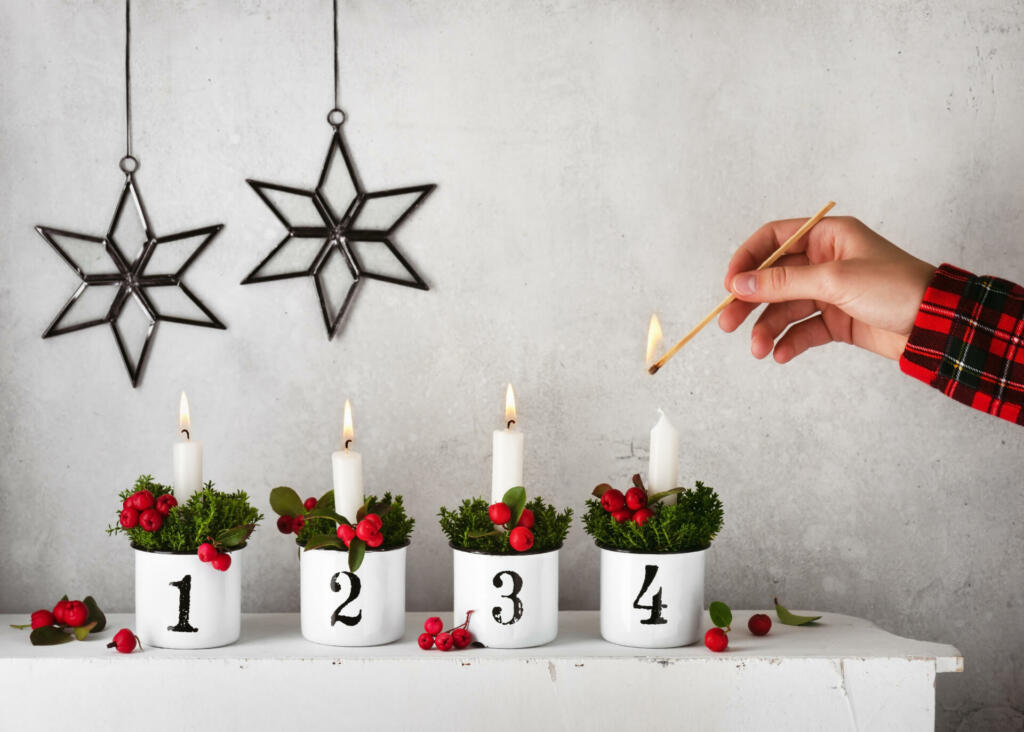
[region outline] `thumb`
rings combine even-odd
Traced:
[[[830,263],[812,265],[784,266],[770,267],[764,270],[743,272],[735,275],[730,283],[730,290],[738,299],[750,302],[779,302],[795,300],[811,299],[831,302],[835,301],[834,289],[834,269]]]

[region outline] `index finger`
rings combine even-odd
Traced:
[[[729,262],[724,280],[725,289],[728,289],[732,279],[737,273],[754,270],[758,267],[808,220],[805,218],[772,221],[766,223],[747,239],[733,255]],[[798,253],[806,251],[809,239],[814,229],[789,247],[788,253]]]

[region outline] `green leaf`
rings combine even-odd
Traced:
[[[809,624],[821,619],[822,616],[801,616],[793,614],[787,609],[779,604],[777,598],[773,598],[773,600],[779,621],[784,624],[794,626],[801,626]]]
[[[511,510],[511,515],[510,525],[514,527],[518,524],[526,504],[526,495],[525,488],[521,486],[517,486],[509,489],[504,495],[502,500]]]
[[[77,640],[82,641],[86,639],[91,631],[96,627],[97,623],[96,622],[92,622],[73,628],[73,632],[74,636]]]
[[[709,607],[709,613],[712,621],[715,626],[729,630],[732,622],[732,612],[728,605],[722,602],[712,602]]]
[[[351,523],[344,517],[338,514],[333,510],[324,506],[322,507],[318,502],[317,506],[305,515],[307,520],[315,518],[327,518],[332,520],[339,524],[351,525]]]
[[[363,540],[356,538],[350,542],[348,550],[349,555],[348,562],[350,571],[356,572],[361,565],[365,555],[367,545]]]
[[[304,505],[302,500],[292,488],[285,486],[280,486],[273,489],[270,494],[270,504],[272,509],[279,515],[284,515],[294,517],[305,513]]]
[[[36,646],[45,645],[55,645],[71,641],[72,636],[53,626],[43,626],[33,630],[30,636],[31,643]]]
[[[19,625],[15,624],[11,624],[10,627],[16,629],[27,629],[31,627],[31,623],[27,624]]]
[[[99,607],[95,599],[91,596],[87,596],[83,601],[88,610],[87,623],[95,623],[94,632],[100,632],[106,627],[106,619],[104,614]]]
[[[467,538],[472,539],[478,539],[490,536],[497,536],[502,535],[506,532],[496,529],[486,531],[471,531],[466,534]]]
[[[600,498],[608,491],[612,489],[612,486],[607,483],[602,483],[593,488],[592,495],[598,498]]]
[[[688,490],[682,486],[675,488],[655,493],[648,498],[648,505],[658,502],[672,495],[684,493]]]
[[[236,547],[246,542],[256,528],[256,524],[247,524],[245,525],[222,529],[217,533],[215,538],[216,542],[230,548]]]
[[[367,514],[370,510],[370,506],[371,498],[367,496],[364,504],[358,509],[356,518],[356,522],[361,521]]]
[[[319,534],[311,536],[308,540],[305,547],[305,551],[309,551],[315,549],[323,547],[331,547],[340,549],[344,548],[344,544],[336,535],[330,534]]]

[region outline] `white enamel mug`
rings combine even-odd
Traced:
[[[499,555],[461,550],[453,548],[454,560],[454,623],[460,624],[469,610],[474,610],[468,628],[475,640],[493,648],[521,648],[543,645],[555,639],[558,629],[558,549],[535,554]]]
[[[602,638],[615,644],[646,648],[668,648],[693,644],[700,639],[704,605],[704,586],[706,551],[645,554],[601,548],[600,593],[600,625]]]
[[[142,644],[173,649],[199,649],[228,645],[238,640],[240,633],[242,552],[240,546],[230,552],[232,562],[228,570],[220,571],[201,561],[195,553],[152,552],[135,549],[135,630]]]
[[[386,644],[401,638],[404,632],[407,545],[387,550],[367,550],[358,572],[349,572],[347,551],[317,549],[300,552],[301,582],[301,631],[304,638],[317,643],[339,646],[369,646]]]

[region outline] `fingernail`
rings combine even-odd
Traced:
[[[742,295],[752,295],[756,290],[757,278],[755,274],[741,274],[734,277],[732,284],[732,288],[735,293]]]

